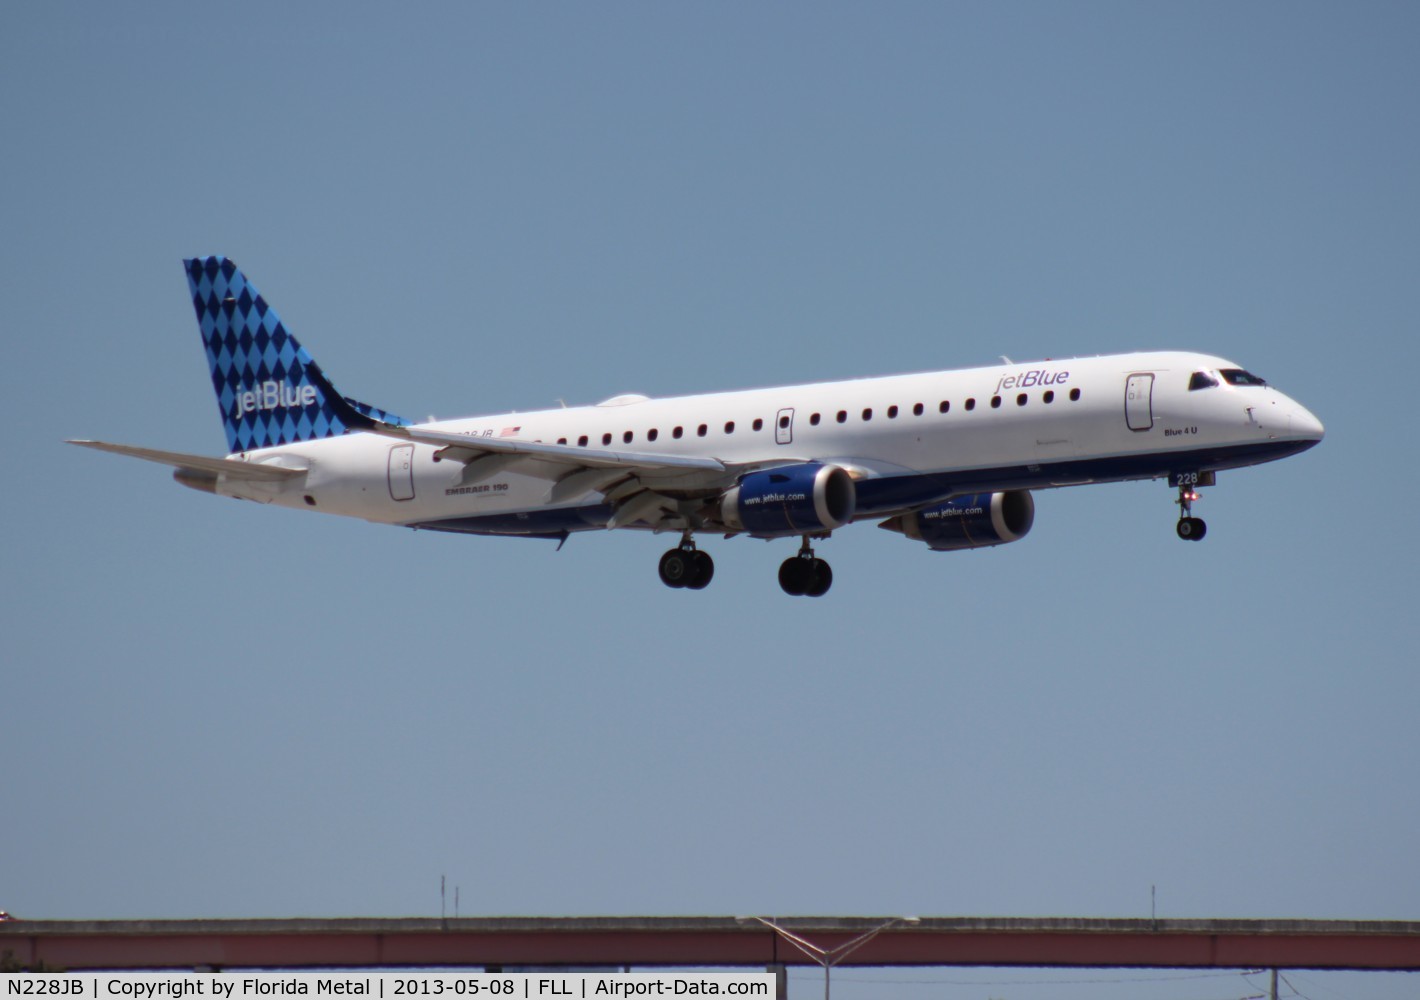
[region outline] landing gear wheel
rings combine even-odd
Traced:
[[[659,561],[659,574],[663,583],[671,588],[704,589],[712,580],[714,573],[714,563],[709,554],[696,549],[691,533],[687,530],[679,547],[666,551]]]
[[[1184,517],[1179,520],[1176,531],[1180,539],[1192,541],[1199,541],[1203,539],[1206,533],[1206,524],[1202,519],[1194,517]]]
[[[782,563],[778,575],[780,585],[786,594],[793,596],[804,596],[807,592],[812,571],[811,560],[794,555]]]
[[[692,586],[696,576],[694,564],[694,558],[698,553],[677,548],[669,550],[661,557],[658,569],[661,581],[668,587],[677,588]]]
[[[708,553],[696,550],[691,555],[692,578],[683,585],[687,588],[694,590],[704,589],[712,580],[714,573],[714,563]]]
[[[826,561],[816,558],[812,560],[810,582],[804,592],[806,596],[815,597],[823,596],[831,587],[833,576],[831,568]]]
[[[805,535],[799,553],[783,562],[779,571],[779,584],[788,595],[818,597],[824,595],[832,585],[833,575],[829,564],[825,561],[815,557],[809,542],[809,536]]]

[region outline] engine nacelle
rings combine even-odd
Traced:
[[[947,551],[990,546],[1019,540],[1031,530],[1034,517],[1034,503],[1030,492],[1023,490],[957,497],[939,505],[895,517],[881,523],[880,527],[901,533],[910,538],[925,542],[932,550]]]
[[[720,505],[721,520],[731,529],[762,537],[813,533],[835,529],[849,522],[856,511],[856,487],[850,475],[841,467],[816,463],[807,463],[750,473],[723,495]]]

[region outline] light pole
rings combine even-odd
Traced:
[[[758,916],[742,916],[735,919],[742,924],[757,922],[767,927],[792,944],[812,960],[823,967],[825,972],[825,1000],[830,998],[830,970],[844,959],[884,931],[898,923],[909,924],[920,924],[920,918],[915,916],[894,917],[832,949],[825,949],[782,927],[769,918]]]

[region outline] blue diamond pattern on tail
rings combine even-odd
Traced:
[[[184,261],[190,290],[230,451],[234,453],[344,434],[349,428],[341,413],[353,420],[350,411],[391,424],[408,423],[380,409],[342,397],[332,400],[333,389],[320,369],[254,287],[230,259],[215,256]]]

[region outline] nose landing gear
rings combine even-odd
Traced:
[[[699,590],[707,587],[714,575],[714,564],[710,555],[697,549],[690,532],[686,531],[679,547],[666,551],[660,559],[658,570],[661,580],[667,587]]]
[[[815,557],[809,542],[809,536],[805,535],[799,553],[783,562],[778,575],[780,585],[784,592],[793,596],[819,597],[826,593],[832,585],[833,574],[828,562]]]
[[[1179,497],[1176,502],[1180,507],[1180,515],[1176,528],[1176,533],[1180,539],[1191,541],[1201,541],[1206,534],[1207,527],[1203,519],[1191,516],[1192,503],[1200,498],[1193,485],[1179,482]]]

